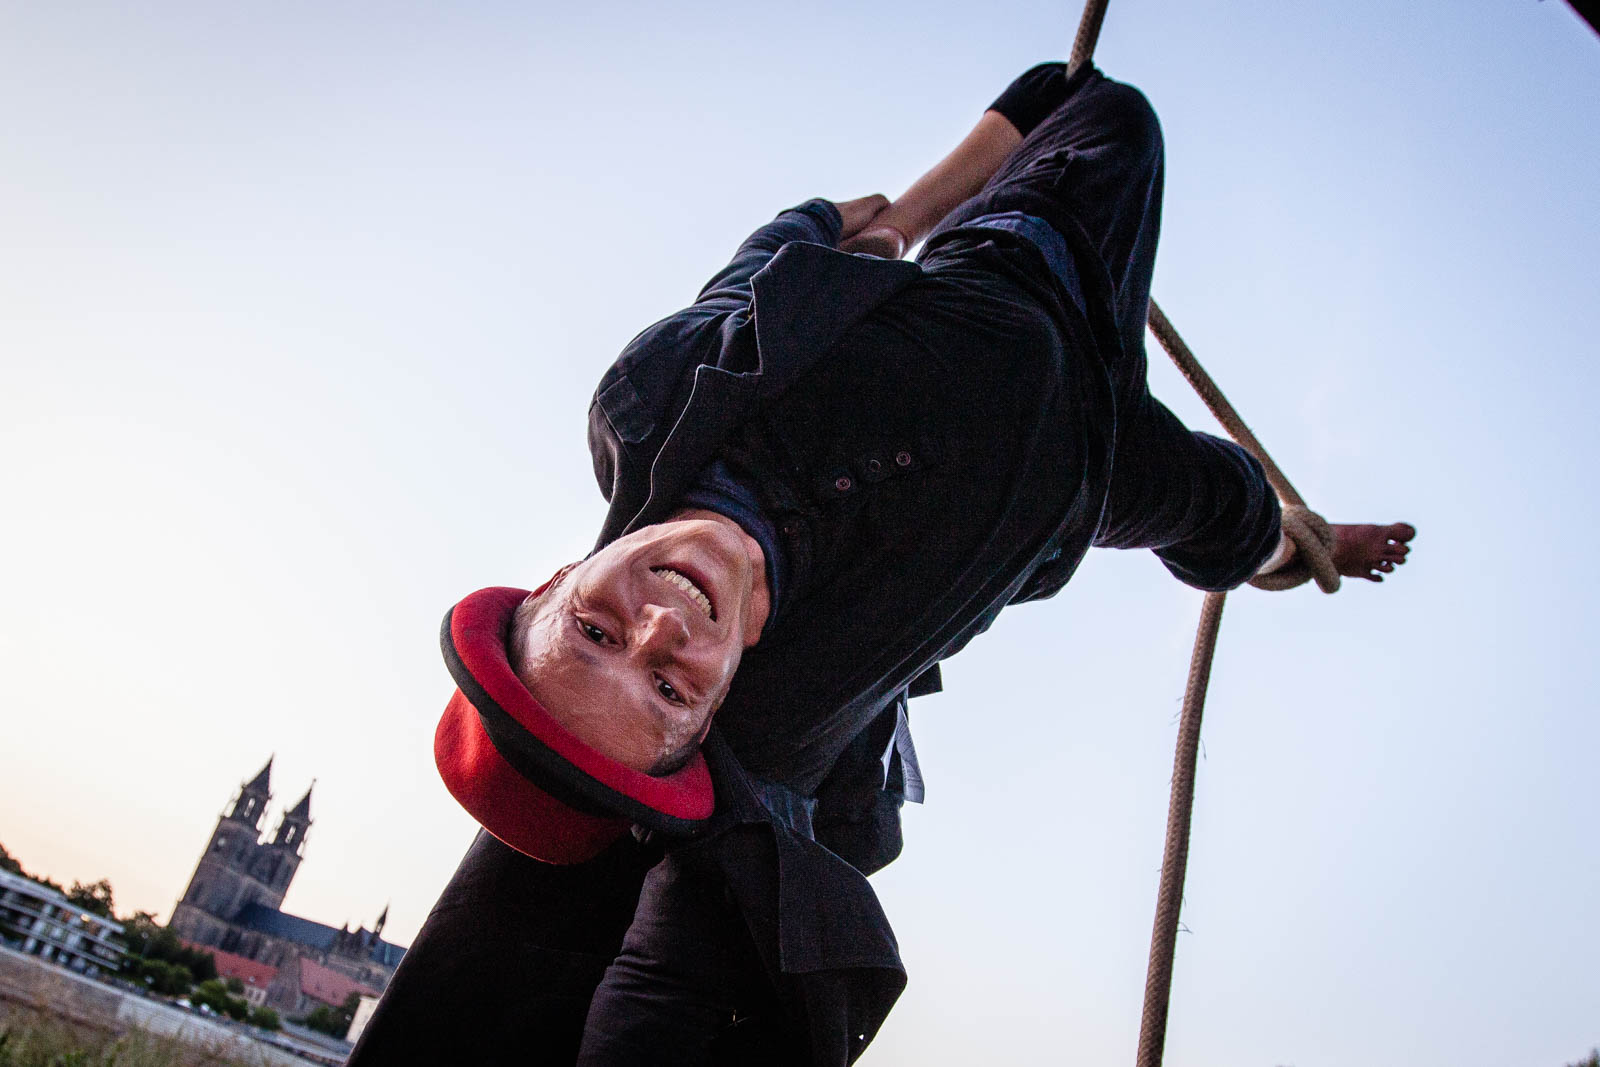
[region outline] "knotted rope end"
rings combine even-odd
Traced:
[[[1324,593],[1334,593],[1340,588],[1341,578],[1333,561],[1332,554],[1336,539],[1331,525],[1319,515],[1304,506],[1288,506],[1283,509],[1282,526],[1284,533],[1295,545],[1296,555],[1289,565],[1250,580],[1250,584],[1258,588],[1271,591],[1288,590],[1313,580]]]

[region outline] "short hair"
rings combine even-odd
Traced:
[[[508,661],[519,682],[526,688],[530,688],[524,675],[526,635],[543,603],[561,589],[571,571],[578,564],[574,563],[562,567],[542,591],[524,598],[512,615],[507,641]],[[689,763],[699,749],[699,737],[692,737],[663,756],[643,773],[653,777],[666,777],[679,771]],[[707,712],[708,717],[716,711],[715,706]]]

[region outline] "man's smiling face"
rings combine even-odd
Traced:
[[[763,556],[758,544],[729,520],[706,512],[682,512],[671,520],[635,531],[567,570],[541,596],[525,601],[516,614],[508,650],[514,670],[532,695],[572,734],[605,756],[644,773],[669,774],[690,757],[730,685],[745,648],[756,643],[769,611]]]

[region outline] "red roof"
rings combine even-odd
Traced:
[[[377,997],[380,992],[370,988],[339,972],[303,957],[299,961],[300,988],[302,993],[332,1006],[341,1006],[351,992]]]
[[[266,964],[208,946],[200,945],[185,941],[188,947],[213,955],[218,976],[224,979],[237,977],[246,987],[266,988],[277,974],[279,969]]]

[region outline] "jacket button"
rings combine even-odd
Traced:
[[[834,488],[841,493],[848,492],[853,486],[853,480],[847,476],[839,476],[834,483]]]
[[[867,473],[872,474],[877,474],[881,472],[883,468],[883,463],[878,459],[874,458],[868,460],[866,464]]]
[[[908,451],[902,450],[895,454],[895,461],[896,465],[902,468],[910,467],[912,460],[912,456]]]

